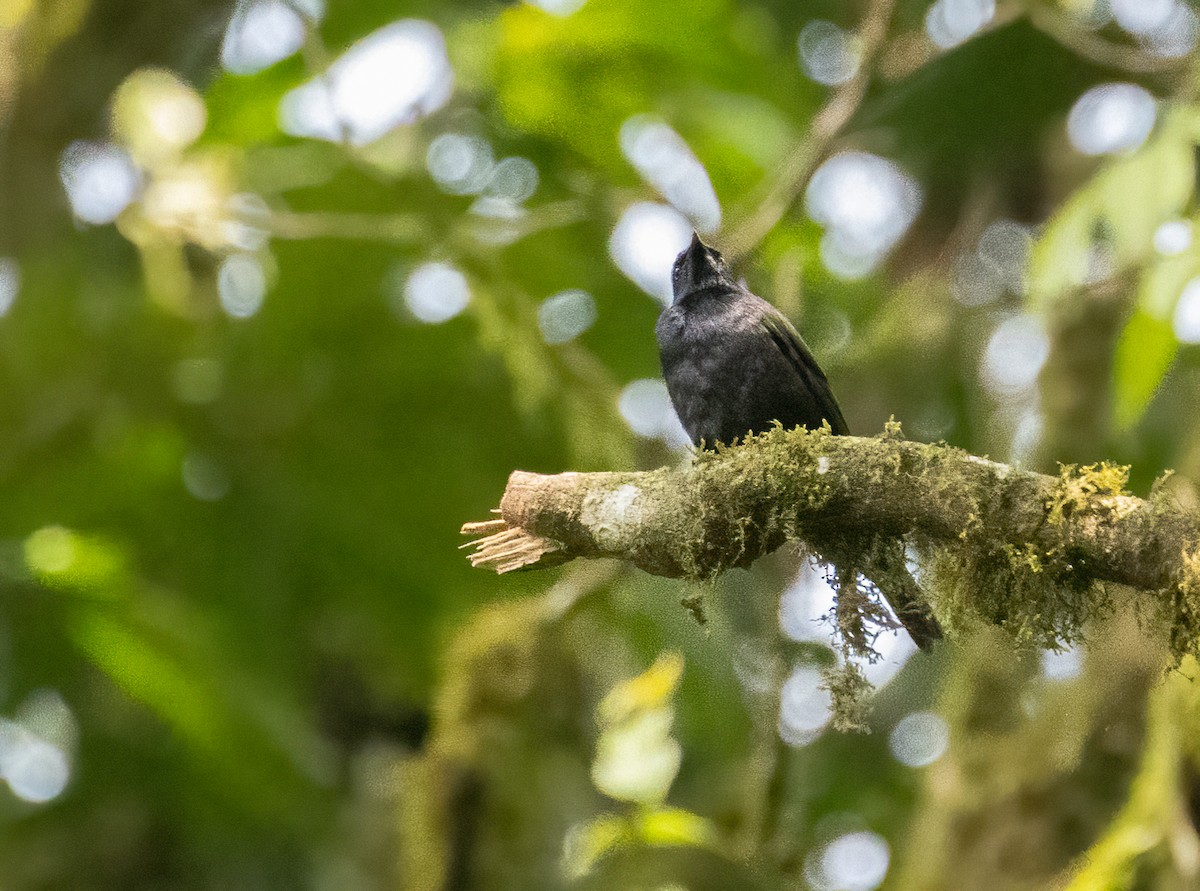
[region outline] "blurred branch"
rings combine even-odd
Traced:
[[[566,473],[549,476],[517,471],[510,478],[495,521],[463,526],[463,533],[481,535],[471,562],[503,572],[581,557],[618,557],[651,573],[669,577],[709,577],[730,568],[745,566],[795,537],[817,545],[855,542],[866,537],[916,535],[933,545],[981,546],[1027,555],[1030,573],[1043,572],[1054,560],[1077,580],[1112,581],[1143,589],[1163,589],[1176,584],[1185,570],[1185,553],[1200,536],[1200,520],[1188,513],[1123,493],[1124,469],[1107,466],[1064,469],[1060,478],[1021,470],[946,446],[909,442],[893,438],[832,437],[822,431],[774,431],[715,454],[701,454],[686,468],[624,473]]]
[[[1123,610],[1096,626],[1078,677],[1040,684],[1038,659],[1013,659],[1011,642],[993,631],[972,635],[943,666],[935,711],[947,721],[951,743],[946,754],[924,777],[906,845],[889,872],[888,887],[900,891],[995,891],[1067,887],[1064,877],[1096,859],[1095,840],[1112,832],[1110,821],[1134,787],[1145,785],[1137,779],[1147,727],[1147,696],[1156,701],[1194,684],[1180,673],[1164,680],[1160,644],[1140,626],[1132,610]],[[1128,848],[1134,851],[1150,850],[1157,837],[1149,832]],[[1094,881],[1079,888],[1132,888],[1135,883]],[[1144,887],[1181,888],[1188,885],[1159,885],[1151,879]]]
[[[423,217],[411,214],[343,213],[333,212],[300,212],[272,210],[265,225],[273,237],[294,240],[331,238],[405,244],[414,244],[430,240],[434,234]],[[575,201],[559,201],[528,209],[520,216],[512,219],[481,216],[472,219],[472,232],[486,236],[499,232],[505,239],[514,240],[541,231],[571,225],[585,217],[582,207]],[[254,214],[240,221],[252,226],[261,226],[263,221]]]
[[[321,212],[293,212],[271,211],[266,227],[273,237],[292,240],[331,238],[410,244],[423,240],[428,228],[419,217],[412,215]],[[259,221],[247,220],[253,224]]]
[[[1028,10],[1029,21],[1038,29],[1078,55],[1105,67],[1121,69],[1133,73],[1153,73],[1177,69],[1190,62],[1191,56],[1185,55],[1175,58],[1156,56],[1132,45],[1118,43],[1107,39],[1089,30],[1069,14],[1047,4],[1031,4]]]
[[[1072,293],[1072,299],[1055,301],[1048,314],[1047,325],[1050,342],[1049,357],[1039,376],[1041,406],[1045,420],[1043,437],[1035,452],[1041,458],[1080,462],[1092,461],[1105,452],[1112,439],[1114,359],[1118,338],[1128,317],[1135,288],[1124,275]]]
[[[871,0],[857,33],[860,52],[860,64],[855,76],[837,89],[812,119],[807,135],[784,162],[756,208],[731,233],[728,239],[726,253],[733,261],[752,251],[788,211],[803,189],[833,140],[849,122],[859,108],[873,75],[875,63],[884,44],[895,5],[895,0]]]
[[[320,31],[320,17],[313,15],[313,9],[310,4],[296,0],[284,0],[284,5],[297,15],[304,24],[305,32],[302,48],[302,57],[309,75],[318,76],[323,75],[333,62],[334,58],[322,39]],[[348,135],[343,132],[343,143],[349,144]]]

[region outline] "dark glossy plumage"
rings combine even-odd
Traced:
[[[769,430],[776,420],[788,429],[800,425],[816,429],[826,420],[835,434],[848,434],[848,428],[823,373],[796,329],[779,311],[734,280],[720,254],[694,237],[691,244],[675,261],[673,272],[674,303],[660,315],[656,329],[663,371],[671,399],[684,427],[695,444],[711,448],[718,442],[730,444],[748,435]]]

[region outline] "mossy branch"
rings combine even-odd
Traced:
[[[944,446],[904,441],[893,428],[876,438],[830,436],[827,431],[775,430],[735,447],[698,455],[687,467],[628,473],[565,473],[549,476],[517,471],[511,475],[499,509],[501,520],[464,526],[464,534],[491,533],[475,543],[472,563],[504,571],[583,557],[613,557],[628,560],[648,572],[666,577],[707,578],[733,567],[743,567],[792,539],[808,541],[824,552],[830,542],[859,542],[910,536],[921,545],[952,550],[994,579],[997,559],[1004,560],[1006,596],[1021,596],[1026,584],[1018,576],[1077,591],[1093,582],[1115,582],[1141,589],[1173,590],[1181,611],[1192,612],[1191,554],[1200,535],[1200,519],[1155,499],[1139,499],[1124,492],[1127,469],[1108,465],[1064,469],[1059,478],[1019,469]]]

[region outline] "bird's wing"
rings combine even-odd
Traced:
[[[772,340],[816,399],[823,415],[829,422],[833,433],[847,436],[849,429],[830,388],[826,377],[799,333],[785,317],[774,312],[764,314],[761,324]]]

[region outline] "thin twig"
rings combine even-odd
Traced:
[[[430,240],[431,234],[428,225],[417,215],[325,212],[301,212],[273,209],[266,220],[266,227],[272,237],[290,240],[337,239],[372,241],[406,245],[418,244]],[[558,201],[528,209],[515,219],[501,222],[512,228],[512,238],[521,238],[540,231],[572,225],[584,218],[584,209],[575,201]],[[499,224],[483,216],[474,219],[477,231],[485,233]],[[256,215],[240,220],[257,228],[263,225],[262,219]]]
[[[873,76],[875,64],[886,39],[896,0],[872,0],[857,33],[861,56],[860,66],[854,77],[837,89],[813,118],[807,135],[784,162],[777,175],[756,207],[731,233],[726,243],[726,253],[733,260],[743,257],[752,251],[783,217],[794,203],[832,142],[852,118],[862,102]]]
[[[267,228],[272,237],[293,240],[319,239],[326,238],[377,241],[400,244],[412,244],[424,240],[428,227],[416,216],[396,214],[376,214],[321,212],[309,213],[273,210],[267,220]],[[262,225],[256,219],[255,225]]]
[[[1191,54],[1175,58],[1156,56],[1132,45],[1114,42],[1089,31],[1073,20],[1069,14],[1044,4],[1031,4],[1028,13],[1029,20],[1037,29],[1080,56],[1107,67],[1120,69],[1133,73],[1154,73],[1176,70],[1191,63]]]

